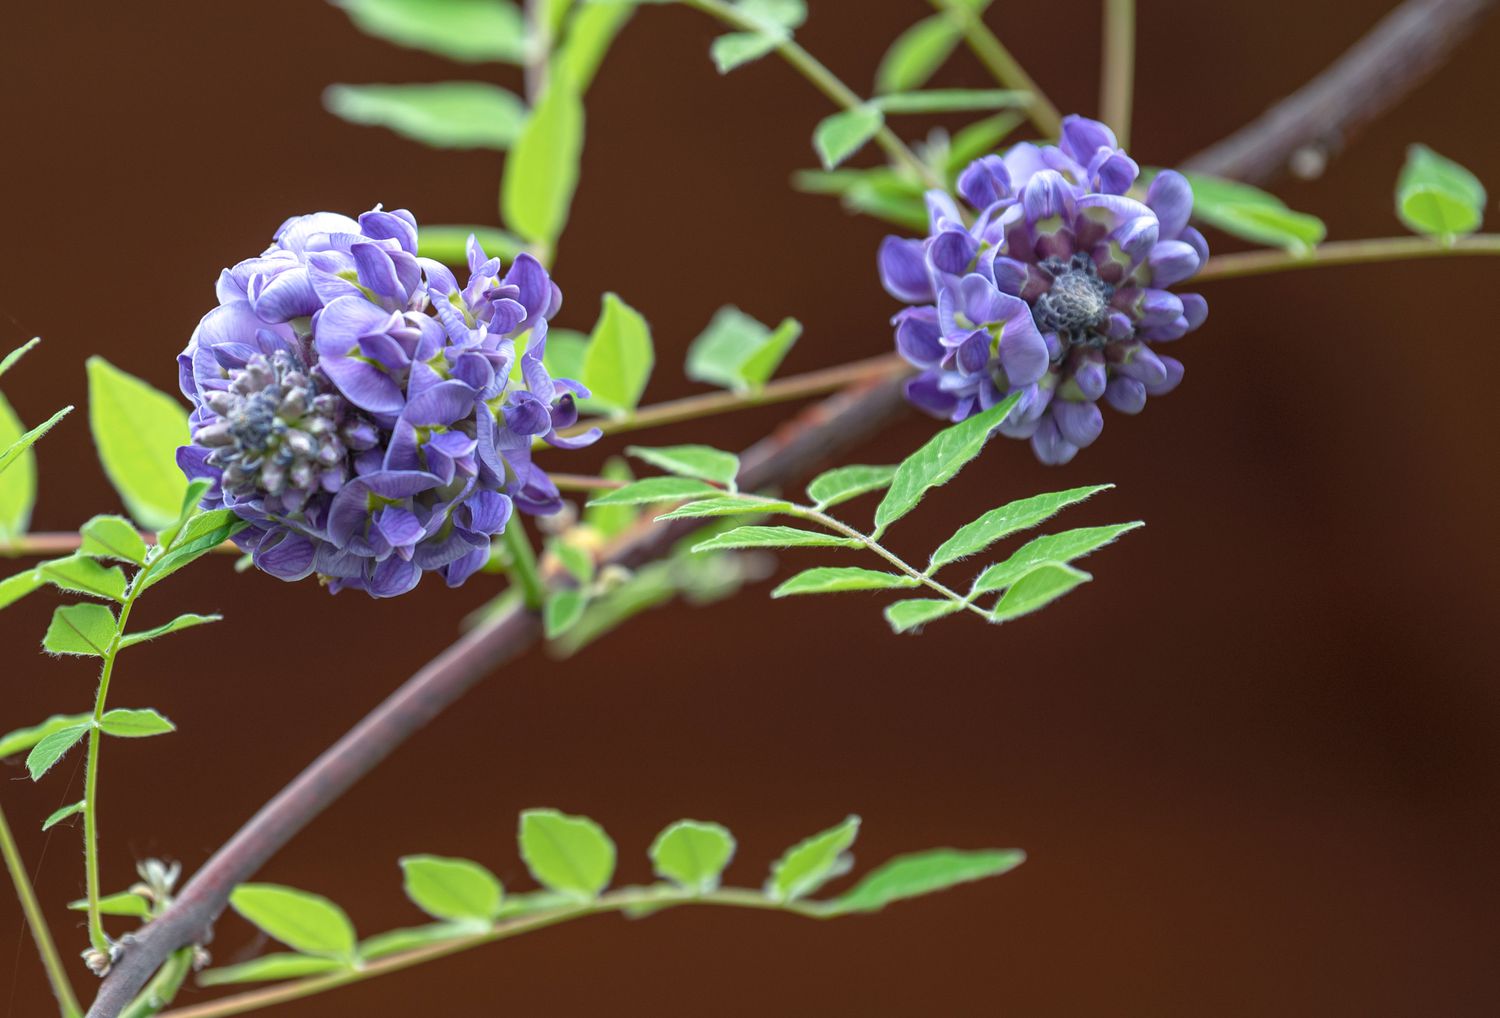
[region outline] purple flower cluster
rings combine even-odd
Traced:
[[[972,223],[949,194],[929,192],[930,232],[924,239],[886,238],[879,251],[879,269],[887,292],[910,305],[894,318],[897,350],[922,372],[907,385],[908,399],[928,412],[957,422],[1017,392],[1021,398],[999,430],[1010,437],[1029,438],[1040,461],[1065,464],[1103,430],[1100,398],[1122,413],[1136,414],[1150,397],[1170,392],[1182,380],[1183,364],[1154,350],[1152,344],[1175,340],[1204,323],[1208,304],[1199,294],[1174,294],[1168,288],[1193,276],[1209,257],[1206,241],[1188,222],[1193,203],[1192,187],[1180,173],[1165,170],[1155,177],[1141,201],[1127,196],[1139,172],[1107,126],[1079,116],[1065,118],[1059,146],[1015,145],[1004,156],[987,155],[968,166],[958,180],[958,193],[973,210]]]
[[[567,439],[557,433],[577,422],[575,398],[589,395],[577,382],[552,378],[543,365],[548,320],[561,307],[561,293],[538,261],[523,253],[506,272],[470,237],[466,286],[441,264],[417,255],[417,226],[410,212],[377,208],[355,219],[327,212],[295,217],[282,225],[268,250],[221,273],[217,288],[219,305],[203,317],[179,360],[180,386],[195,408],[190,419],[192,443],[178,450],[177,462],[186,475],[216,480],[204,505],[229,508],[251,524],[234,539],[260,569],[290,581],[316,573],[335,591],[352,587],[382,598],[409,592],[431,570],[455,587],[486,563],[492,538],[503,532],[514,508],[543,515],[562,508],[557,489],[530,458],[534,438],[569,449],[597,439],[598,431]],[[514,381],[517,336],[530,336]]]

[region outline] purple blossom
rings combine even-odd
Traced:
[[[229,508],[252,524],[234,538],[259,568],[289,581],[317,573],[334,591],[352,587],[382,598],[407,592],[432,570],[456,587],[487,562],[491,540],[503,531],[515,507],[540,515],[561,509],[558,490],[531,459],[535,437],[564,449],[588,445],[598,432],[565,439],[557,433],[578,421],[575,399],[589,395],[577,382],[552,378],[543,364],[548,320],[561,306],[561,293],[537,260],[522,254],[506,272],[470,238],[468,283],[462,288],[447,267],[417,255],[417,225],[409,212],[375,209],[354,219],[329,212],[287,219],[266,252],[222,272],[217,288],[220,305],[205,315],[179,359],[180,387],[192,403],[191,444],[178,449],[178,464],[188,476],[216,479],[204,506]],[[516,366],[516,338],[530,333],[526,352]]]
[[[885,238],[877,260],[886,291],[909,306],[893,318],[897,350],[921,373],[907,384],[908,399],[930,413],[958,422],[1016,392],[1021,400],[999,430],[1012,437],[1029,438],[1039,460],[1063,464],[1098,437],[1104,425],[1099,400],[1126,414],[1139,413],[1149,396],[1165,395],[1181,381],[1184,366],[1176,359],[1156,352],[1153,345],[1175,340],[1203,324],[1208,304],[1199,294],[1177,294],[1167,288],[1192,277],[1209,258],[1203,235],[1188,225],[1194,195],[1185,177],[1171,170],[1159,172],[1140,200],[1129,196],[1140,172],[1107,126],[1070,115],[1057,146],[1022,143],[975,161],[960,174],[956,189],[972,214],[941,190],[928,193],[930,232],[922,239]]]

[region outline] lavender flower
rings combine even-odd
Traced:
[[[942,191],[929,192],[930,231],[925,239],[886,238],[877,258],[886,291],[910,306],[893,318],[897,350],[922,372],[907,384],[908,399],[928,412],[957,422],[1018,392],[1021,400],[999,429],[1010,437],[1029,438],[1037,457],[1048,464],[1065,464],[1102,432],[1101,398],[1123,414],[1140,413],[1148,397],[1167,394],[1182,380],[1183,364],[1154,350],[1153,344],[1176,340],[1204,322],[1208,304],[1199,294],[1175,294],[1167,288],[1193,276],[1209,257],[1206,241],[1188,222],[1194,197],[1185,177],[1171,170],[1158,173],[1141,201],[1127,196],[1139,172],[1106,125],[1072,115],[1064,120],[1059,146],[1016,145],[1003,156],[987,155],[968,166],[958,179],[958,195],[976,211],[970,224],[954,199]]]
[[[234,538],[259,568],[288,581],[316,573],[335,591],[351,587],[381,598],[405,593],[431,570],[456,587],[486,562],[492,537],[502,533],[514,508],[541,515],[561,509],[558,490],[531,460],[533,438],[571,449],[595,441],[598,431],[567,439],[556,433],[577,421],[576,399],[589,395],[577,382],[551,378],[543,365],[548,320],[560,307],[562,294],[536,259],[522,254],[506,272],[470,238],[468,284],[461,288],[447,267],[417,256],[417,225],[409,212],[376,208],[355,220],[329,212],[296,217],[281,225],[268,251],[222,272],[217,289],[220,305],[205,315],[179,359],[180,387],[192,403],[191,444],[178,449],[178,464],[188,476],[216,479],[204,506],[227,507],[252,524]],[[531,335],[514,383],[515,339],[526,332]]]

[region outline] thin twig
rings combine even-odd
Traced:
[[[1500,255],[1500,234],[1484,234],[1458,239],[1449,245],[1424,237],[1401,237],[1329,242],[1303,253],[1296,253],[1280,250],[1260,250],[1213,256],[1193,281],[1244,277],[1309,268],[1382,262],[1397,260],[1472,255]]]
[[[1136,21],[1135,0],[1105,0],[1103,20],[1103,50],[1100,107],[1102,119],[1113,129],[1122,148],[1130,147],[1136,36]]]
[[[528,104],[535,106],[545,88],[548,77],[552,39],[551,26],[548,16],[548,0],[525,0],[526,39],[525,44],[524,85]]]
[[[1029,92],[1033,98],[1026,110],[1033,123],[1045,137],[1054,138],[1059,137],[1061,125],[1061,113],[969,4],[961,0],[931,0],[934,7],[947,14],[960,28],[967,44],[998,82],[1010,88]]]
[[[0,852],[13,883],[24,914],[63,1018],[78,1018],[82,1013],[81,1006],[75,995],[43,914],[17,846],[2,810],[0,810]]]
[[[1436,70],[1494,6],[1497,0],[1406,0],[1317,77],[1240,130],[1187,160],[1180,168],[1259,184],[1278,176],[1294,157],[1308,164],[1302,175],[1315,176],[1326,159],[1340,151],[1353,133],[1397,103]]]

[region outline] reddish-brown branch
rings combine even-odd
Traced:
[[[1341,150],[1353,133],[1388,110],[1428,78],[1494,7],[1495,0],[1406,0],[1317,77],[1240,130],[1182,163],[1182,169],[1260,184],[1281,174],[1294,159],[1308,161],[1304,175],[1315,175],[1326,160]]]

